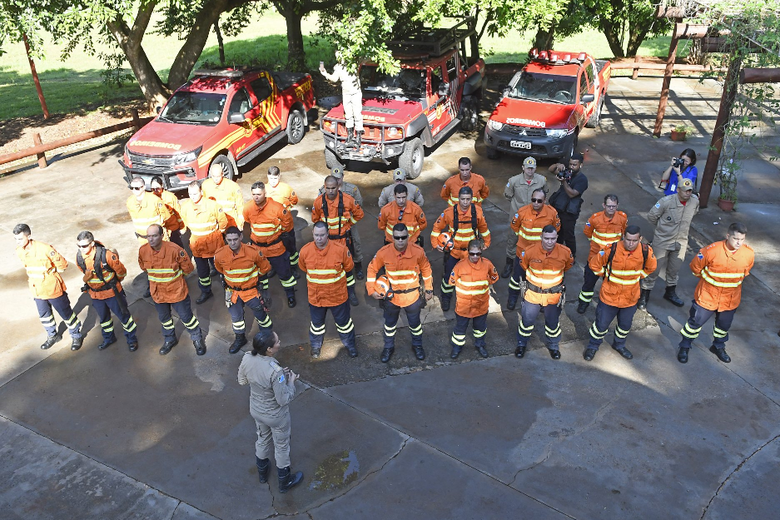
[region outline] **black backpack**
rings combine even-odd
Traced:
[[[613,242],[610,247],[610,252],[607,261],[605,265],[605,270],[604,279],[607,280],[612,271],[612,262],[614,258],[616,251],[618,242]],[[649,254],[649,248],[647,244],[641,243],[643,258],[642,270],[644,271]]]
[[[105,280],[103,276],[103,271],[115,272],[107,263],[106,256],[106,247],[101,243],[95,240],[95,247],[96,251],[95,256],[95,273],[98,279],[105,283]],[[86,272],[86,264],[84,259],[80,250],[76,254],[76,260],[77,264],[83,272]],[[117,280],[115,276],[112,280],[113,281]]]
[[[481,238],[480,232],[478,231],[477,224],[477,217],[476,206],[473,202],[471,205],[471,226],[476,238],[479,239]],[[453,206],[453,241],[460,225],[458,211],[458,206],[457,204]]]

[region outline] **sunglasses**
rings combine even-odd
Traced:
[[[77,244],[77,247],[81,249],[85,249],[90,247],[92,244],[91,242],[87,244]]]
[[[477,257],[482,255],[482,252],[468,252],[468,255],[471,256],[477,256]]]
[[[543,203],[544,201],[544,199],[542,199],[532,198],[531,201],[535,203]]]
[[[143,186],[131,186],[130,189],[134,191],[138,191],[143,190],[146,188]]]
[[[404,240],[408,239],[408,235],[404,235],[406,236],[393,236],[393,239],[396,240]]]

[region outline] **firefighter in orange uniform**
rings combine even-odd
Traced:
[[[446,209],[435,222],[431,235],[431,244],[442,252],[445,248],[439,242],[439,236],[444,232],[451,232],[453,246],[451,250],[445,252],[443,276],[441,286],[441,307],[444,312],[449,310],[454,288],[449,282],[451,272],[458,261],[467,258],[468,244],[475,239],[482,239],[484,244],[483,248],[487,250],[491,241],[490,233],[481,206],[473,203],[473,191],[469,186],[460,187],[458,205]]]
[[[557,243],[558,231],[553,225],[548,224],[542,229],[541,240],[527,247],[520,255],[521,264],[526,273],[525,291],[519,315],[517,341],[515,356],[520,358],[524,356],[527,344],[534,330],[534,322],[541,311],[545,316],[545,335],[549,352],[552,359],[557,360],[561,357],[559,346],[561,333],[560,318],[565,296],[564,273],[573,266],[574,260],[570,248]]]
[[[441,198],[446,201],[451,206],[455,206],[458,202],[460,190],[464,187],[468,187],[472,189],[473,197],[473,202],[481,206],[482,202],[489,196],[489,189],[483,176],[472,172],[472,165],[471,160],[467,157],[461,157],[458,163],[459,173],[453,175],[446,180],[441,191]]]
[[[198,276],[198,283],[201,293],[194,303],[201,304],[213,296],[211,285],[211,270],[210,263],[213,259],[216,250],[223,246],[224,242],[222,234],[228,225],[228,221],[222,208],[214,201],[204,197],[200,187],[196,180],[188,185],[189,200],[182,201],[181,208],[181,216],[185,224],[190,230],[190,248],[194,258]]]
[[[393,244],[393,228],[396,224],[401,223],[405,224],[409,231],[409,241],[423,247],[423,242],[421,233],[427,226],[427,221],[424,213],[418,205],[411,201],[407,201],[408,189],[404,184],[399,184],[394,187],[395,200],[387,204],[381,209],[378,221],[378,228],[385,233],[384,241],[385,245]]]
[[[488,357],[485,338],[487,327],[487,316],[490,297],[489,292],[490,286],[498,281],[499,275],[494,265],[487,259],[482,256],[483,245],[481,240],[471,240],[467,246],[468,258],[460,260],[453,269],[449,281],[450,285],[454,286],[457,296],[455,313],[456,317],[455,327],[451,337],[452,350],[450,356],[453,360],[457,358],[465,344],[466,331],[471,319],[476,351],[484,358]]]
[[[411,236],[406,225],[402,223],[396,223],[392,228],[393,243],[386,245],[379,250],[367,267],[366,292],[376,300],[385,299],[384,312],[384,348],[380,359],[384,364],[389,361],[394,351],[396,327],[402,308],[406,313],[414,352],[417,360],[425,360],[425,354],[422,344],[422,326],[420,317],[423,301],[420,297],[420,276],[423,280],[425,300],[430,300],[433,295],[432,272],[430,264],[422,247],[409,243]],[[375,288],[377,273],[383,266],[391,285],[391,293],[382,297]]]
[[[154,176],[150,182],[151,192],[159,197],[163,202],[171,215],[163,224],[169,235],[169,240],[183,248],[184,246],[182,236],[186,231],[186,228],[180,214],[181,207],[177,196],[171,192],[164,189],[164,184],[161,176]]]
[[[657,261],[651,247],[641,243],[640,228],[635,225],[630,225],[626,229],[621,240],[602,250],[589,261],[590,269],[598,276],[603,277],[596,314],[596,318],[590,330],[591,338],[583,354],[583,358],[587,361],[592,360],[608,331],[609,324],[617,317],[612,347],[626,359],[632,359],[634,355],[625,347],[626,339],[630,331],[640,294],[640,280],[645,278],[657,268]]]
[[[267,197],[283,205],[286,210],[291,214],[293,208],[299,201],[298,197],[293,189],[286,183],[281,181],[281,174],[280,169],[276,166],[272,166],[268,168],[267,177],[268,183],[265,185]],[[298,253],[293,219],[291,218],[290,226],[282,231],[282,242],[290,256],[290,263],[293,274],[297,280],[300,276],[298,269]]]
[[[94,308],[97,313],[102,331],[103,342],[97,348],[103,350],[117,341],[111,316],[112,312],[120,318],[129,349],[132,353],[138,349],[138,343],[136,331],[137,326],[129,310],[126,295],[120,282],[127,275],[127,270],[120,260],[116,252],[108,249],[101,243],[94,240],[94,235],[88,231],[82,231],[77,237],[77,243],[78,251],[76,259],[77,266],[84,274],[83,280],[85,285],[82,291],[88,291]]]
[[[354,266],[350,252],[344,245],[335,240],[330,240],[328,226],[320,220],[313,225],[313,242],[308,243],[301,248],[299,259],[299,265],[302,272],[306,273],[311,322],[309,334],[311,349],[311,356],[316,359],[320,356],[325,332],[325,318],[328,310],[331,310],[340,338],[351,358],[359,356],[355,345],[356,339],[348,301],[349,292],[348,277],[353,282],[351,272]]]
[[[620,240],[627,226],[628,214],[617,210],[619,202],[617,194],[609,194],[604,197],[603,211],[595,213],[590,217],[584,228],[584,233],[590,241],[590,251],[588,257],[588,262],[603,249]],[[584,269],[584,282],[578,297],[579,301],[577,311],[580,315],[585,313],[592,299],[598,278],[590,268],[587,263]]]
[[[352,256],[356,255],[352,234],[352,229],[364,216],[364,211],[358,202],[349,194],[339,190],[339,179],[330,174],[324,181],[324,187],[325,193],[315,199],[312,208],[312,222],[323,221],[328,225],[329,239],[347,246]],[[355,270],[355,275],[362,280],[362,257],[354,260]]]
[[[126,205],[132,219],[135,230],[135,234],[139,241],[139,246],[146,243],[145,231],[150,225],[155,224],[164,225],[172,215],[162,200],[154,194],[146,191],[145,181],[140,177],[136,176],[131,180],[130,187],[133,193],[127,200]]]
[[[270,263],[277,274],[287,297],[288,307],[293,308],[296,304],[295,292],[296,280],[292,272],[289,253],[285,247],[282,236],[284,229],[291,229],[293,224],[292,215],[278,202],[268,197],[264,183],[259,181],[252,184],[251,191],[253,199],[244,206],[243,215],[245,220],[250,224],[251,230],[250,241],[257,246]],[[268,277],[262,276],[263,297],[267,305],[271,306]]]
[[[81,323],[72,309],[68,297],[64,281],[59,273],[67,268],[67,262],[52,246],[31,239],[31,228],[26,224],[17,224],[13,230],[14,237],[17,244],[16,253],[26,270],[28,277],[28,284],[33,296],[39,315],[40,320],[47,333],[47,340],[41,345],[41,349],[48,349],[58,342],[62,336],[58,333],[56,323],[52,311],[52,307],[56,310],[68,327],[72,340],[71,350],[78,350],[84,341],[81,331]]]
[[[747,231],[746,225],[739,223],[732,223],[729,227],[725,240],[714,243],[701,249],[690,265],[694,275],[700,278],[694,293],[694,300],[690,310],[690,317],[681,330],[681,341],[679,345],[678,362],[687,363],[689,350],[693,342],[699,335],[704,324],[714,315],[713,344],[709,350],[717,356],[720,361],[728,364],[731,360],[725,349],[734,315],[741,301],[741,285],[754,265],[754,250],[744,243]]]
[[[511,221],[510,227],[518,236],[516,251],[516,255],[513,272],[509,284],[509,293],[507,305],[507,310],[514,310],[521,291],[521,282],[525,280],[526,274],[520,260],[525,249],[530,246],[541,241],[543,228],[548,225],[552,225],[556,232],[560,231],[561,224],[557,211],[551,206],[546,204],[546,195],[543,189],[535,189],[531,197],[531,203],[520,208]]]
[[[165,341],[158,353],[166,356],[178,342],[175,332],[175,327],[171,314],[171,306],[175,310],[191,337],[197,355],[205,355],[206,347],[198,320],[193,314],[185,276],[194,270],[191,260],[184,249],[170,242],[162,240],[163,234],[163,227],[156,224],[149,227],[146,233],[148,242],[139,249],[138,258],[139,267],[149,275],[152,297],[160,320]]]
[[[220,164],[213,163],[209,169],[209,178],[203,181],[201,187],[203,196],[216,202],[222,209],[226,217],[228,222],[227,226],[235,226],[243,230],[244,220],[242,213],[244,205],[244,199],[239,185],[234,181],[230,179],[224,178],[224,171]]]
[[[236,226],[230,226],[225,233],[225,238],[227,245],[217,250],[214,260],[216,269],[222,274],[225,291],[225,300],[231,319],[235,339],[229,350],[230,355],[236,353],[249,342],[246,337],[246,325],[244,319],[244,306],[249,307],[252,311],[261,330],[270,330],[272,326],[272,321],[259,297],[257,288],[259,277],[263,276],[271,269],[270,264],[257,246],[242,243],[243,234]]]

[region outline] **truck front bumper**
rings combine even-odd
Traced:
[[[359,148],[348,148],[346,145],[346,139],[325,135],[325,146],[341,160],[345,161],[349,160],[353,161],[368,162],[375,160],[381,161],[388,164],[403,153],[405,145],[405,141],[397,141],[390,143],[362,142]]]
[[[559,138],[555,138],[547,136],[534,136],[520,135],[502,130],[495,130],[486,125],[484,137],[485,145],[504,153],[538,157],[563,157],[569,149],[574,139],[574,132]]]
[[[166,190],[171,191],[175,191],[186,190],[188,186],[192,181],[197,180],[197,173],[192,167],[184,165],[174,169],[155,166],[136,166],[130,167],[125,164],[123,160],[117,160],[124,171],[126,180],[129,185],[133,177],[142,177],[148,189],[149,188],[152,178],[158,176],[162,178]]]

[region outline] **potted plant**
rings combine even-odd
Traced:
[[[693,128],[685,124],[680,124],[673,127],[671,133],[671,137],[672,141],[685,141],[687,138],[687,134],[691,133],[692,134],[694,130]]]
[[[737,174],[740,167],[733,157],[731,157],[724,161],[724,166],[720,169],[716,175],[715,182],[719,188],[718,206],[724,211],[728,212],[733,211],[734,206],[738,199],[737,190]]]

